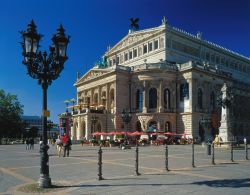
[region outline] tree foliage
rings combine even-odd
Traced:
[[[23,107],[18,100],[16,95],[13,95],[9,93],[5,93],[5,91],[0,89],[0,138],[5,137],[20,137],[22,133],[22,132],[25,128],[25,123],[24,125],[21,119],[21,115],[23,114]]]

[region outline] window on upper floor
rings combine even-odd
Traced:
[[[116,65],[116,59],[114,57],[112,64],[113,62],[113,65]]]
[[[148,50],[147,45],[146,43],[144,46],[143,44],[143,54],[146,54],[147,52],[147,48]]]
[[[125,57],[124,61],[127,61],[128,59],[128,53],[125,53]]]
[[[160,39],[159,48],[164,48],[164,44],[165,46],[164,42],[164,38],[162,36]]]
[[[112,60],[109,60],[109,65],[112,66]]]
[[[142,54],[142,47],[139,47],[138,50],[138,56],[139,58]]]
[[[148,49],[150,53],[153,49],[153,43],[151,41],[148,45]]]
[[[131,60],[133,56],[132,53],[132,51],[129,51],[129,60]]]
[[[121,63],[120,62],[120,57],[118,55],[116,59],[117,60],[117,64]]]
[[[184,83],[180,85],[180,101],[184,101],[184,98],[188,100],[189,98],[189,84],[188,83]]]
[[[123,54],[121,54],[120,59],[120,63],[123,63],[124,62],[124,58]]]
[[[211,62],[214,63],[215,61],[215,57],[213,53],[211,56]]]
[[[149,91],[149,109],[153,109],[157,108],[157,92],[156,88],[151,88]]]
[[[133,52],[133,57],[136,58],[137,56],[137,49],[134,49]]]
[[[138,89],[136,93],[136,109],[140,112],[142,112],[143,100],[143,94],[142,90]]]
[[[216,56],[216,62],[218,65],[220,61],[220,57],[218,56]]]
[[[206,60],[210,61],[210,53],[208,52],[206,52]]]
[[[154,43],[154,50],[158,49],[159,44],[158,46],[158,40],[155,40]]]

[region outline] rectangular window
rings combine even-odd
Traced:
[[[125,56],[121,55],[120,60],[121,65],[123,62],[123,57]]]
[[[115,57],[113,60],[113,65],[117,64],[116,63]]]
[[[153,43],[151,41],[148,46],[149,48],[148,49],[150,53],[153,49]]]
[[[154,50],[158,49],[158,40],[155,40],[154,43]]]
[[[128,53],[125,53],[125,57],[124,61],[127,61],[128,59]]]
[[[210,61],[210,53],[207,52],[206,55],[206,60]]]
[[[142,47],[139,47],[138,52],[138,56],[141,56],[142,54]]]
[[[147,44],[143,45],[143,54],[147,53],[147,45],[145,45]]]
[[[215,63],[213,62],[215,62],[215,57],[213,53],[211,56],[211,62]]]
[[[133,57],[136,58],[137,56],[137,49],[134,49],[133,52]]]
[[[117,60],[117,64],[121,63],[120,62],[120,58],[118,57],[115,59]]]
[[[129,59],[132,59],[132,51],[129,51]]]
[[[112,66],[112,60],[109,60],[109,65]]]
[[[216,56],[216,62],[218,65],[220,60],[218,59],[220,59],[219,56]]]

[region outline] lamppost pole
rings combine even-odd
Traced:
[[[131,120],[132,116],[131,116],[130,112],[126,111],[123,109],[123,111],[121,115],[123,121],[126,126],[125,129],[125,145],[127,145],[127,137],[128,125]]]
[[[42,86],[43,96],[42,101],[43,135],[43,142],[40,146],[41,160],[40,177],[39,182],[39,186],[43,188],[47,188],[51,187],[51,180],[49,174],[49,157],[47,152],[49,148],[47,144],[47,118],[49,115],[47,108],[47,91],[48,87],[52,82],[58,78],[61,71],[63,70],[65,62],[68,58],[66,54],[67,47],[69,40],[69,36],[65,36],[63,27],[61,24],[59,27],[56,34],[52,38],[53,44],[50,48],[50,52],[48,57],[46,51],[44,52],[38,51],[39,46],[39,42],[42,36],[36,32],[36,26],[33,20],[32,20],[28,27],[26,31],[22,31],[20,32],[22,36],[23,40],[21,43],[23,50],[22,54],[24,58],[22,63],[27,67],[28,73],[32,78],[38,80],[38,84]]]

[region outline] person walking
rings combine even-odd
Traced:
[[[26,145],[26,150],[29,150],[29,143],[30,145],[29,140],[27,137],[25,141]]]
[[[65,157],[67,153],[67,157],[69,157],[69,151],[71,148],[72,143],[71,140],[68,135],[65,134],[63,138],[64,153],[63,157]]]
[[[34,138],[31,138],[30,141],[30,149],[34,150]]]
[[[63,146],[63,141],[61,139],[60,134],[56,140],[56,144],[58,156],[60,157],[61,155],[62,150]]]

